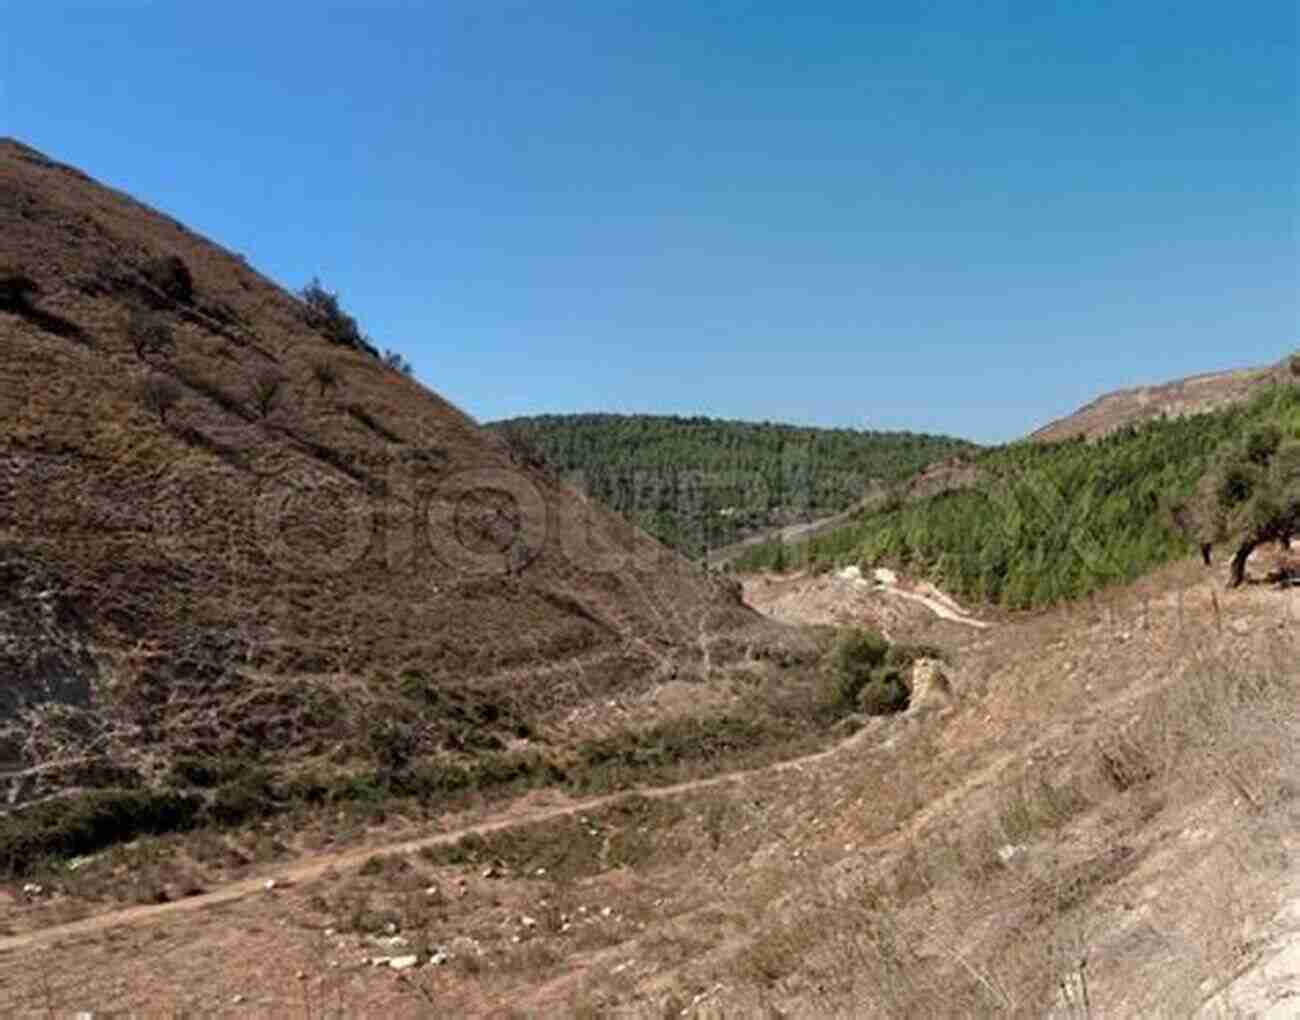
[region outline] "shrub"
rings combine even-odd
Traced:
[[[1289,367],[1291,375],[1294,377],[1300,378],[1300,352],[1291,356],[1289,360]]]
[[[911,692],[899,669],[894,667],[885,667],[874,670],[858,693],[857,700],[858,710],[869,716],[892,714],[906,710],[910,703]]]
[[[180,386],[173,380],[165,376],[150,376],[139,385],[138,394],[139,400],[146,410],[156,414],[165,425],[167,413],[180,401],[182,394]]]
[[[142,268],[142,274],[156,288],[174,301],[187,305],[192,301],[194,288],[192,276],[186,264],[179,256],[171,255],[151,259]]]
[[[252,383],[251,398],[253,403],[263,418],[268,416],[278,403],[287,379],[282,373],[274,369],[266,369],[258,374]]]
[[[880,634],[862,629],[853,629],[841,636],[831,654],[832,699],[840,711],[859,711],[869,715],[887,714],[904,710],[910,702],[910,689],[904,677],[904,672],[922,649],[906,646],[892,647]]]
[[[40,287],[32,278],[23,273],[10,269],[0,270],[0,308],[13,311],[28,308],[33,298],[40,294]]]
[[[312,368],[313,377],[320,387],[320,393],[323,397],[327,389],[336,388],[341,377],[337,367],[333,362],[326,359],[322,359],[313,363]]]
[[[165,321],[155,313],[141,307],[136,307],[129,314],[126,325],[127,336],[140,360],[145,361],[152,355],[165,356],[174,352],[175,344],[173,333]]]

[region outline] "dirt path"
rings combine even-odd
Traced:
[[[15,936],[0,938],[0,957],[119,927],[155,922],[260,895],[274,895],[275,889],[267,890],[267,881],[274,880],[275,888],[285,888],[319,879],[330,872],[358,867],[375,854],[409,855],[430,847],[452,844],[469,835],[486,835],[510,828],[541,823],[571,815],[595,811],[633,795],[658,800],[737,783],[759,776],[797,770],[847,751],[866,738],[868,731],[862,731],[826,750],[760,768],[727,773],[668,786],[637,788],[549,807],[510,811],[481,822],[428,836],[397,842],[377,842],[295,864],[266,870],[256,876],[231,882],[213,891],[166,903],[125,908]]]

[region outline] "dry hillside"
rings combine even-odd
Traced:
[[[737,634],[758,620],[733,591],[560,485],[442,398],[360,348],[332,341],[299,299],[178,222],[13,140],[0,142],[0,571],[0,665],[9,801],[24,802],[72,787],[132,788],[156,782],[185,755],[212,771],[254,762],[314,762],[328,769],[507,748],[597,699],[636,694],[652,682],[733,653]]]

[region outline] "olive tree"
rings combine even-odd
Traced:
[[[1275,540],[1286,547],[1292,537],[1300,533],[1300,439],[1285,436],[1275,425],[1259,428],[1220,449],[1210,470],[1202,478],[1188,511],[1189,523],[1208,565],[1213,544],[1228,543],[1235,547],[1229,570],[1229,584],[1232,588],[1244,582],[1246,561],[1258,546]]]

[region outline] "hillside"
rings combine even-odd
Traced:
[[[1138,425],[1150,420],[1165,417],[1174,418],[1222,409],[1247,400],[1264,388],[1287,380],[1290,365],[1285,359],[1277,365],[1206,373],[1161,384],[1127,388],[1104,394],[1067,416],[1049,423],[1032,432],[1028,438],[1041,442],[1053,442],[1082,436],[1097,438],[1128,425]]]
[[[532,448],[556,472],[579,483],[589,495],[672,546],[696,557],[766,529],[809,521],[853,507],[867,493],[904,480],[936,461],[979,449],[974,444],[950,437],[906,432],[880,432],[655,415],[577,414],[517,418],[490,424],[488,428]]]
[[[551,774],[576,752],[575,721],[619,699],[643,698],[665,682],[697,680],[765,641],[799,641],[742,606],[737,592],[517,457],[503,440],[378,356],[345,313],[324,314],[170,218],[12,140],[0,142],[0,572],[6,596],[0,604],[0,759],[7,765],[7,803],[18,806],[72,791],[92,795],[86,816],[27,813],[57,845],[93,845],[142,827],[184,827],[206,817],[231,823],[298,803],[408,791],[423,796]],[[0,857],[46,846],[10,825]],[[581,738],[622,733],[613,722],[581,730]]]
[[[1253,398],[1213,412],[1147,421],[1088,442],[1083,436],[1060,442],[1021,442],[987,450],[939,471],[925,473],[837,530],[788,547],[768,543],[737,559],[736,569],[752,570],[784,565],[855,563],[904,567],[942,586],[962,598],[1021,609],[1077,598],[1118,582],[1131,580],[1191,550],[1190,538],[1175,524],[1174,510],[1187,501],[1219,445],[1254,428],[1275,424],[1283,434],[1300,436],[1300,387],[1288,382],[1259,390]]]

